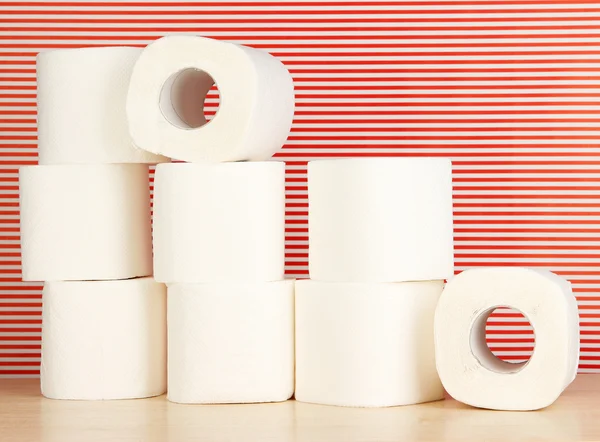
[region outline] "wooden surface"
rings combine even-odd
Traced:
[[[171,404],[163,397],[141,400],[90,402],[48,400],[40,396],[38,380],[0,379],[0,442],[40,441],[47,442],[86,442],[105,441],[174,442],[203,441],[318,442],[322,441],[349,442],[386,441],[537,441],[545,440],[564,441],[600,441],[600,375],[581,375],[552,407],[536,412],[500,412],[474,409],[450,399],[421,405],[379,409],[357,409],[306,404],[293,401],[276,404],[207,406]]]

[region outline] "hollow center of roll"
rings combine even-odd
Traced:
[[[535,346],[535,335],[530,323],[524,314],[518,310],[507,306],[494,306],[480,313],[473,323],[470,335],[470,344],[472,353],[482,366],[497,373],[516,373],[523,369],[528,363]]]
[[[193,68],[186,68],[171,75],[163,85],[160,96],[159,103],[160,110],[166,119],[173,125],[183,129],[193,129],[206,125],[214,116],[218,110],[220,98],[218,89],[213,78],[207,72]]]

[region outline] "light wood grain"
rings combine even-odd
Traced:
[[[440,441],[600,441],[600,375],[580,375],[555,404],[547,409],[535,412],[504,412],[480,410],[469,407],[450,399],[421,405],[380,409],[359,409],[323,406],[290,401],[276,404],[201,406],[172,404],[162,397],[140,400],[90,402],[49,400],[40,396],[38,380],[0,380],[0,442],[40,441],[45,442],[123,442],[193,442],[228,441],[293,442]]]

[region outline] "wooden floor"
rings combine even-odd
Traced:
[[[224,441],[296,442],[439,441],[600,441],[600,375],[580,375],[573,384],[553,406],[537,412],[499,412],[474,409],[450,399],[421,405],[380,409],[356,409],[315,405],[290,401],[280,404],[196,406],[169,403],[164,397],[141,400],[90,402],[48,400],[40,396],[38,380],[0,380],[0,442],[42,441],[47,442],[135,442],[197,442]]]

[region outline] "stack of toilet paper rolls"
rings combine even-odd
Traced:
[[[293,82],[286,67],[268,53],[238,45],[192,36],[172,36],[157,40],[145,49],[134,67],[127,100],[127,114],[130,132],[136,145],[148,151],[188,163],[158,164],[155,175],[153,243],[155,279],[168,285],[168,400],[181,403],[243,403],[284,401],[292,396],[294,383],[294,282],[284,280],[285,164],[267,160],[284,144],[292,123],[294,107]],[[204,112],[204,100],[214,84],[218,85],[220,104],[216,114],[209,122]]]
[[[39,165],[23,167],[20,171],[22,272],[24,281],[45,281],[43,292],[42,331],[41,388],[44,396],[57,399],[114,399],[141,398],[163,394],[166,389],[166,287],[152,279],[152,251],[148,165],[169,160],[163,157],[138,149],[131,144],[125,116],[125,103],[131,71],[142,50],[124,47],[63,50],[42,53],[37,57]]]
[[[405,405],[443,399],[443,388],[436,371],[433,330],[434,312],[446,278],[453,276],[453,250],[451,164],[447,159],[425,158],[369,158],[316,161],[308,163],[309,223],[309,271],[311,280],[297,281],[296,289],[296,400],[331,405],[366,407]]]

